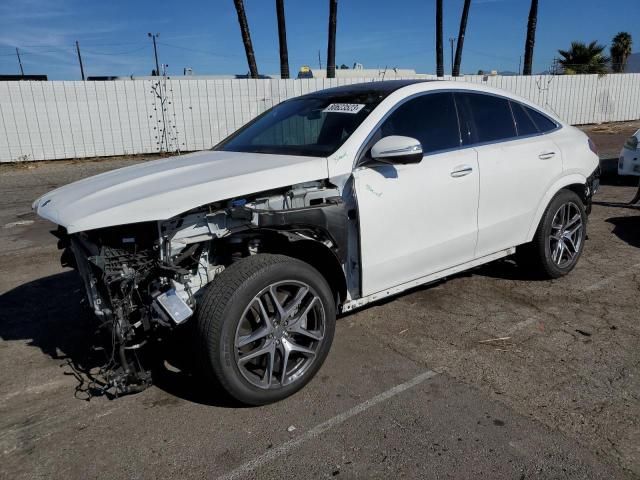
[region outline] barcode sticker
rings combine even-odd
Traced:
[[[341,113],[356,114],[362,110],[366,105],[362,104],[336,103],[331,104],[324,109],[323,112],[328,113]]]

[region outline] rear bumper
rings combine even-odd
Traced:
[[[585,191],[584,195],[585,201],[585,205],[587,214],[591,214],[592,204],[592,199],[594,195],[598,192],[600,186],[600,182],[601,170],[600,166],[598,165],[591,175],[587,179],[585,186]]]

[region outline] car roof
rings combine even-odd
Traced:
[[[563,124],[562,120],[554,113],[512,92],[473,82],[468,82],[461,78],[460,80],[444,79],[415,79],[393,80],[373,81],[346,85],[320,90],[287,100],[288,101],[304,98],[322,98],[333,97],[332,101],[340,101],[341,97],[345,99],[355,96],[364,97],[371,96],[375,103],[379,103],[397,91],[406,89],[406,93],[410,94],[439,89],[467,91],[497,95],[516,101],[535,109],[548,116],[558,123]]]
[[[329,96],[334,96],[339,97],[344,96],[368,94],[378,94],[385,97],[399,89],[416,83],[433,82],[438,80],[414,79],[406,79],[404,80],[396,80],[376,81],[352,84],[335,87],[321,90],[304,95],[297,98],[313,98]]]

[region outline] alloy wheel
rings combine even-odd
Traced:
[[[300,379],[311,366],[324,339],[325,327],[325,313],[322,302],[316,292],[304,282],[289,280],[271,284],[260,291],[251,301],[245,310],[237,327],[234,341],[235,359],[237,367],[244,378],[253,385],[262,389],[276,389],[284,387]]]
[[[573,202],[567,202],[560,206],[554,215],[551,225],[551,231],[548,239],[551,258],[555,265],[562,269],[570,265],[579,253],[582,246],[583,232],[584,227],[580,208]]]

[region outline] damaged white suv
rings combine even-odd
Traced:
[[[33,206],[39,215],[57,224],[64,264],[75,267],[83,279],[91,308],[112,330],[119,366],[110,376],[109,384],[121,393],[137,391],[150,383],[148,372],[136,359],[137,350],[192,323],[202,369],[234,398],[248,404],[263,404],[287,397],[305,385],[322,366],[334,337],[336,315],[414,287],[518,252],[520,260],[551,278],[569,273],[582,253],[587,217],[597,184],[598,158],[586,135],[527,101],[508,93],[461,82],[388,81],[339,87],[288,100],[270,109],[209,151],[163,159],[112,171],[59,188],[38,199]]]

